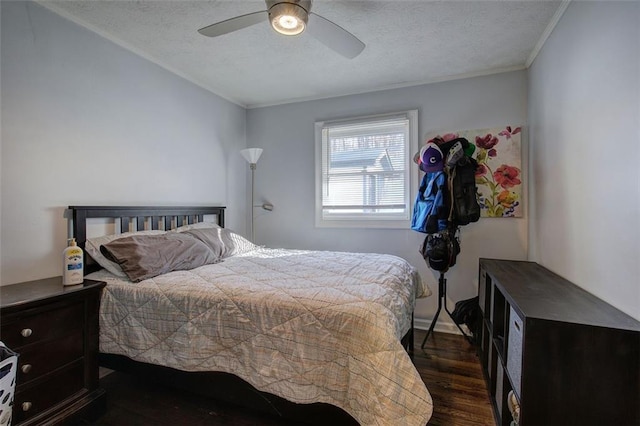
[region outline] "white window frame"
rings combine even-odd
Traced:
[[[417,187],[419,176],[418,167],[412,161],[413,154],[418,151],[418,109],[385,114],[381,114],[327,121],[320,121],[315,123],[315,162],[316,174],[315,179],[316,183],[315,222],[316,227],[354,228],[409,229],[413,210],[414,198],[413,189]],[[383,121],[396,118],[404,118],[408,120],[408,140],[406,144],[405,167],[405,189],[404,194],[406,210],[400,219],[396,216],[388,218],[380,217],[369,217],[361,215],[351,216],[347,214],[343,216],[333,215],[329,218],[323,216],[323,186],[322,161],[327,141],[323,130],[336,126],[355,125],[375,121]]]

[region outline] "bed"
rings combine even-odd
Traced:
[[[287,418],[352,423],[367,425],[425,425],[432,414],[432,399],[411,360],[413,345],[413,309],[416,298],[431,294],[413,267],[398,257],[383,254],[275,249],[257,246],[224,227],[225,207],[129,207],[71,206],[74,236],[87,255],[85,272],[92,279],[106,281],[100,308],[100,360],[105,366],[161,377],[190,390],[267,410]],[[88,237],[88,223],[97,218],[108,218],[121,226],[113,235]],[[191,245],[200,249],[203,244],[210,250],[200,257],[191,254]],[[146,262],[160,245],[163,261]],[[181,249],[165,253],[173,243]]]

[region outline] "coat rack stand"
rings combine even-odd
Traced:
[[[469,342],[469,343],[473,344],[473,339],[465,333],[463,329],[452,318],[452,313],[448,309],[446,302],[446,290],[447,282],[444,272],[440,272],[438,290],[438,307],[429,329],[420,347],[423,349],[428,338],[432,332],[437,321],[441,310],[443,306],[446,312],[463,335]]]

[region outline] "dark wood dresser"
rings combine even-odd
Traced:
[[[497,425],[508,426],[512,420],[507,400],[508,393],[513,391],[520,407],[519,426],[542,425],[599,425],[640,425],[640,322],[563,278],[534,262],[480,259],[479,270],[479,301],[482,318],[478,332],[480,358],[493,406]]]
[[[106,407],[106,394],[99,386],[98,363],[98,336],[99,328],[98,317],[100,298],[104,282],[85,280],[83,284],[72,286],[62,286],[62,276],[0,287],[0,339],[11,349],[19,354],[16,388],[13,410],[13,425],[27,426],[45,424],[72,424],[92,419],[102,414]]]

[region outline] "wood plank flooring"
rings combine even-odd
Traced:
[[[436,332],[428,338],[424,351],[419,348],[426,333],[420,330],[416,330],[414,362],[433,399],[434,409],[429,425],[442,426],[468,426],[495,425],[491,405],[475,347],[471,346],[463,336]]]
[[[101,379],[101,384],[107,391],[107,412],[92,425],[99,426],[136,426],[191,425],[276,426],[294,424],[277,418],[191,394],[150,383],[139,378],[118,372],[114,372]],[[414,362],[432,397],[434,404],[434,413],[428,425],[457,426],[495,425],[488,394],[475,350],[462,336],[435,332],[428,340],[424,350],[419,347],[425,335],[424,331],[416,330]]]

